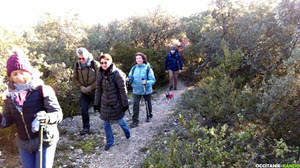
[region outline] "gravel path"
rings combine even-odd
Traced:
[[[115,144],[107,151],[104,150],[105,140],[105,134],[99,115],[95,113],[91,114],[91,134],[82,136],[78,135],[81,128],[81,116],[73,116],[75,117],[65,119],[60,125],[61,137],[57,149],[55,163],[55,167],[74,167],[105,168],[136,168],[143,162],[152,141],[159,136],[164,136],[164,134],[159,134],[159,132],[164,125],[171,120],[171,116],[169,114],[173,113],[176,107],[177,102],[180,100],[181,94],[185,92],[187,88],[182,82],[178,82],[178,90],[172,91],[174,94],[174,99],[168,100],[165,97],[166,91],[158,93],[153,96],[152,104],[153,108],[153,119],[149,122],[145,122],[146,115],[144,101],[141,101],[140,112],[140,122],[138,127],[130,129],[131,133],[130,139],[126,139],[124,134],[118,124],[113,123],[112,126],[115,137]],[[125,118],[128,125],[131,123],[131,118],[127,112]],[[130,109],[132,114],[132,103]]]

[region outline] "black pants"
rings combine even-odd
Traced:
[[[89,95],[82,93],[80,95],[80,107],[82,115],[82,118],[83,128],[85,128],[89,129],[90,127],[89,118],[89,114],[88,110],[91,104],[93,105],[94,101],[94,93],[93,95]]]
[[[132,119],[133,121],[138,123],[139,122],[138,117],[139,119],[139,110],[140,100],[142,96],[143,96],[146,101],[147,101],[149,109],[150,117],[152,117],[152,109],[151,98],[151,94],[145,95],[147,96],[142,95],[138,95],[134,94],[134,98],[133,113]]]

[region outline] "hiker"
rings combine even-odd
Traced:
[[[117,68],[113,62],[112,57],[108,54],[102,54],[99,59],[101,66],[98,74],[97,75],[96,87],[95,96],[94,108],[100,112],[100,117],[103,121],[103,125],[105,130],[106,136],[106,141],[105,150],[108,150],[112,146],[114,142],[114,138],[110,122],[115,121],[120,125],[125,134],[126,139],[130,139],[130,133],[129,128],[126,123],[123,117],[124,117],[125,113],[128,109],[128,103],[126,83],[126,75],[121,70]]]
[[[44,125],[44,133],[42,155],[42,168],[52,168],[57,142],[59,138],[59,134],[57,124],[62,120],[63,116],[62,111],[57,99],[54,91],[50,86],[44,85],[44,82],[39,77],[39,72],[31,67],[29,60],[25,54],[20,51],[14,51],[12,55],[8,58],[7,65],[7,77],[9,81],[7,83],[7,89],[4,95],[4,107],[3,114],[0,113],[0,128],[4,128],[9,127],[13,124],[15,124],[17,129],[16,143],[19,151],[21,162],[24,168],[38,168],[40,163],[39,154],[40,139],[39,132],[39,125]]]
[[[80,132],[81,135],[84,135],[90,132],[90,122],[89,114],[88,110],[91,103],[93,106],[95,91],[95,84],[97,73],[99,70],[100,66],[99,62],[93,59],[93,56],[87,49],[83,48],[79,48],[75,51],[78,57],[78,62],[75,63],[74,71],[73,76],[73,82],[76,88],[80,90],[80,106],[82,117],[83,128]]]
[[[147,102],[149,111],[149,117],[147,114],[146,121],[148,123],[153,116],[152,112],[151,95],[153,91],[152,87],[154,84],[156,80],[154,74],[154,73],[150,65],[147,61],[147,56],[144,54],[140,52],[137,53],[136,54],[135,63],[136,63],[131,69],[128,76],[127,81],[132,85],[134,97],[133,114],[132,118],[133,122],[130,124],[131,128],[137,127],[139,122],[139,110],[140,100],[142,95]],[[144,92],[144,88],[145,86],[145,90]]]
[[[174,81],[174,90],[177,90],[178,77],[178,73],[181,73],[182,71],[182,62],[179,54],[175,51],[175,47],[173,46],[171,46],[170,49],[170,53],[166,56],[165,63],[165,72],[168,73],[169,73],[169,90],[171,91],[173,88],[173,79]],[[178,65],[179,63],[179,67],[178,69]]]

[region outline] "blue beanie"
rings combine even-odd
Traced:
[[[176,50],[176,49],[173,45],[172,47],[171,45],[170,50]]]

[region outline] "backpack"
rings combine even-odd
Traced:
[[[179,60],[179,56],[180,57],[178,53],[176,51],[175,55],[175,59],[178,60]],[[170,54],[169,52],[168,57],[171,61],[172,55],[171,57],[171,53]]]
[[[90,67],[95,71],[96,71],[95,67],[95,63],[93,59],[91,62],[91,66]],[[78,74],[79,67],[79,63],[77,61],[76,63],[76,73]]]
[[[113,72],[112,79],[111,77],[113,84],[114,82],[115,87],[118,88],[117,85],[115,77],[116,72],[117,74],[117,69]],[[102,84],[103,76],[100,72],[100,84],[101,82]]]
[[[150,64],[150,66],[148,66],[146,72],[147,76],[147,80],[149,80],[149,76],[150,68],[154,69],[153,68]],[[134,73],[136,66],[134,66],[132,70],[132,75],[133,77]]]
[[[95,63],[93,59],[91,62],[91,66],[86,68],[89,68],[87,69],[91,68],[95,71],[93,72],[97,72],[96,71],[95,67]],[[76,72],[78,76],[79,74],[78,72],[79,68],[79,62],[76,62]],[[85,86],[86,86],[85,81],[83,81]],[[82,77],[83,79],[83,76],[81,72]],[[96,73],[95,73],[95,76],[96,78]],[[88,79],[87,77],[87,81],[88,83]]]

